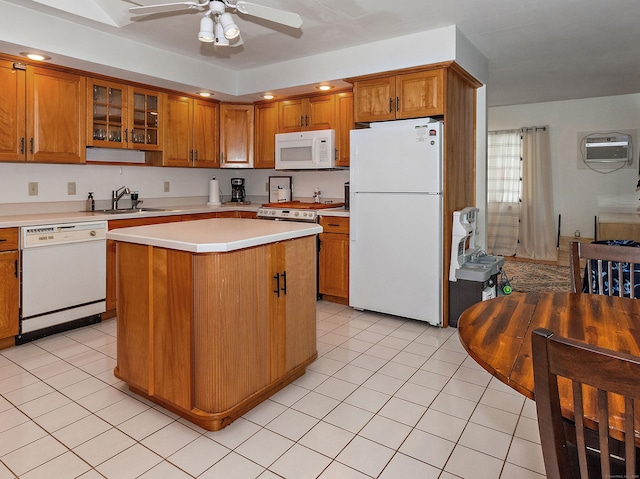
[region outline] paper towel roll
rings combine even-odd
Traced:
[[[209,200],[206,205],[213,206],[221,206],[220,197],[220,190],[219,181],[213,177],[209,184]]]

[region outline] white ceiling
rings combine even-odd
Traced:
[[[0,16],[3,3],[10,3],[184,56],[202,60],[229,70],[240,71],[447,26],[455,25],[488,60],[489,75],[487,91],[488,106],[495,106],[634,93],[640,92],[640,3],[636,0],[282,0],[252,0],[256,3],[301,14],[304,23],[300,31],[240,14],[234,14],[245,44],[235,48],[217,47],[199,42],[197,36],[201,12],[164,13],[133,21],[127,9],[135,4],[167,3],[171,0],[0,0]]]

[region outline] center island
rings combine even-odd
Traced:
[[[220,218],[116,229],[108,232],[107,238],[116,241],[117,325],[117,365],[113,373],[134,392],[176,413],[207,430],[219,430],[302,375],[308,365],[316,359],[316,236],[323,228],[316,224],[267,220]]]

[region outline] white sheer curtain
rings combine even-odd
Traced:
[[[515,256],[517,249],[519,236],[521,177],[521,130],[503,131],[489,132],[488,141],[487,202],[488,206],[487,215],[487,251],[492,254],[506,256]]]
[[[553,204],[549,131],[548,127],[522,128],[522,150],[523,166],[522,203],[520,233],[520,241],[517,249],[516,256],[538,260],[555,261],[557,257],[555,227],[553,215]]]

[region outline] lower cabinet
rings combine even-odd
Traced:
[[[219,430],[304,373],[305,368],[317,357],[316,341],[315,236],[310,236],[224,253],[194,253],[122,242],[118,242],[118,359],[115,374],[134,391],[164,406],[205,429]]]
[[[319,268],[318,291],[324,299],[343,304],[348,304],[349,300],[349,217],[336,217],[322,216],[320,222],[324,232],[319,235],[320,241],[320,247],[318,255]]]
[[[0,349],[14,345],[14,337],[19,333],[19,275],[18,232],[18,228],[4,228],[0,230]]]

